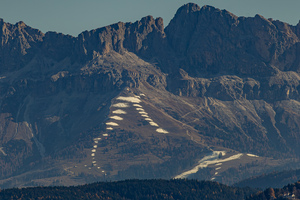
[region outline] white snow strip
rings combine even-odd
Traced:
[[[146,121],[154,121],[150,118],[145,118]]]
[[[100,169],[100,167],[96,167],[99,169]]]
[[[8,155],[4,152],[3,147],[0,147],[0,152],[5,156],[6,156]]]
[[[211,155],[207,156],[206,156],[198,162],[198,165],[192,169],[181,174],[175,177],[176,178],[185,178],[189,176],[191,174],[197,173],[199,169],[205,168],[209,165],[219,163],[227,162],[233,160],[239,159],[243,154],[240,153],[229,157],[224,159],[219,159],[219,154],[225,155],[226,153],[223,151],[214,151]]]
[[[140,96],[147,96],[145,94],[141,93]]]
[[[219,167],[214,170],[218,170],[222,168],[220,167]]]
[[[96,163],[96,161],[92,161],[92,163]]]
[[[117,123],[113,122],[107,122],[106,125],[113,126],[119,126]]]
[[[222,163],[218,163],[214,166],[218,166],[222,165]]]
[[[121,121],[122,119],[123,121],[123,118],[118,116],[111,116],[110,118]]]
[[[113,128],[112,127],[108,127],[105,129],[109,130],[113,130]]]
[[[95,148],[97,148],[97,145],[92,146]]]
[[[149,117],[148,115],[143,114],[141,116],[146,118],[150,118]]]
[[[118,100],[127,101],[127,102],[136,103],[140,103],[141,101],[139,98],[135,97],[128,97],[120,96],[116,99]]]
[[[112,111],[112,113],[117,114],[126,114],[128,113],[120,109],[119,109],[117,110]]]
[[[211,180],[215,180],[214,176],[212,179],[211,177]]]
[[[96,140],[101,140],[101,138],[94,138],[93,140],[98,141]]]
[[[92,157],[95,156],[95,153],[92,153],[91,155]]]
[[[219,174],[217,173],[219,172],[215,172],[215,175]]]
[[[156,129],[156,132],[160,133],[164,133],[165,134],[169,133],[169,132],[161,128],[157,128],[159,129]]]
[[[133,104],[133,106],[138,107],[140,107],[141,109],[142,106],[138,104]]]
[[[116,103],[118,104],[114,104],[111,106],[115,107],[124,108],[129,107],[128,103]]]
[[[134,95],[134,97],[139,98],[140,98],[140,96]]]
[[[96,140],[93,142],[97,144],[99,142]]]
[[[140,111],[139,114],[144,114],[148,115],[148,113],[143,111]]]
[[[156,123],[152,121],[151,121],[148,123],[152,126],[154,126],[158,127],[160,126]]]
[[[137,107],[136,110],[140,111],[144,111],[144,109],[142,108]]]
[[[259,156],[252,154],[247,154],[247,156],[252,157],[259,157]]]
[[[92,149],[92,152],[96,152],[96,149]]]
[[[107,134],[103,134],[104,137],[110,136]]]

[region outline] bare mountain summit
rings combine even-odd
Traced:
[[[201,7],[191,3],[180,7],[168,26],[164,28],[162,19],[148,16],[134,23],[117,23],[106,27],[84,32],[75,37],[53,32],[43,33],[20,22],[14,25],[0,21],[1,30],[0,59],[0,145],[1,187],[45,185],[70,185],[103,180],[118,180],[132,178],[192,178],[214,180],[230,185],[246,178],[275,170],[288,169],[299,166],[300,151],[300,24],[294,26],[257,15],[253,17],[238,17],[227,11],[208,6]]]

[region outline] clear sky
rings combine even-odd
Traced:
[[[134,22],[145,16],[150,15],[157,17],[162,17],[166,26],[173,17],[179,7],[186,3],[191,2],[198,4],[199,6],[208,5],[227,10],[238,16],[249,16],[253,17],[256,14],[260,14],[267,18],[271,18],[286,22],[290,24],[295,25],[300,21],[300,0],[192,0],[188,1],[184,0],[98,0],[0,0],[0,18],[3,18],[5,22],[14,23],[19,21],[23,21],[30,26],[39,29],[43,32],[54,31],[75,36],[84,31],[93,29],[116,23],[120,21],[125,22]]]

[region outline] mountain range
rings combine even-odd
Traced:
[[[254,17],[238,17],[228,11],[190,3],[180,7],[166,28],[162,18],[145,17],[133,23],[121,22],[97,29],[83,32],[76,37],[54,32],[43,33],[20,22],[13,25],[0,18],[0,106],[0,188],[44,185],[73,185],[106,180],[121,180],[131,178],[192,178],[218,181],[227,184],[233,184],[250,177],[270,172],[299,168],[300,144],[300,23],[295,26],[258,15]]]

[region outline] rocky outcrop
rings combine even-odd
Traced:
[[[238,17],[225,10],[220,10],[213,7],[207,6],[200,8],[194,4],[187,4],[179,9],[173,19],[165,30],[169,43],[180,59],[180,67],[194,76],[214,75],[231,74],[245,76],[268,76],[276,74],[278,69],[286,71],[291,69],[298,70],[298,62],[295,57],[299,40],[298,36],[293,30],[294,28],[282,22],[274,21],[270,21],[259,15],[257,15],[253,18]],[[290,51],[291,57],[287,58],[286,51]]]

